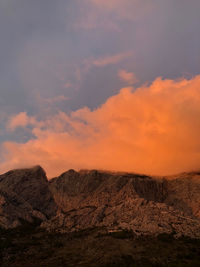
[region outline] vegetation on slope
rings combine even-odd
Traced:
[[[131,232],[121,230],[118,232],[109,232],[102,228],[89,229],[77,232],[65,234],[53,233],[49,233],[42,230],[35,225],[25,224],[22,227],[11,230],[0,230],[0,266],[4,267],[39,266],[88,266],[139,266],[200,266],[200,240],[182,237],[176,240],[172,235],[163,234],[156,237],[144,236],[137,237]]]

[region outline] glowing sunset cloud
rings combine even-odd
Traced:
[[[119,94],[111,97],[101,106],[95,110],[91,110],[86,107],[78,110],[68,115],[66,113],[60,112],[56,115],[40,122],[35,121],[32,131],[35,137],[24,144],[20,144],[13,142],[4,142],[4,162],[1,166],[1,171],[12,168],[36,164],[40,164],[47,170],[47,174],[51,177],[60,173],[70,168],[80,169],[81,168],[96,168],[123,171],[133,171],[154,174],[169,174],[196,169],[200,167],[200,141],[199,137],[200,127],[200,76],[197,76],[190,80],[183,79],[177,80],[163,80],[160,78],[156,79],[151,85],[138,88],[135,90],[132,88],[123,88]],[[27,119],[25,115],[21,114],[14,117],[11,121],[10,125],[17,127],[17,120],[22,118],[22,122],[18,124],[20,127],[27,126]],[[30,120],[30,124],[33,124],[33,120]]]
[[[124,70],[120,70],[118,73],[118,75],[120,78],[122,80],[126,82],[131,85],[132,85],[137,82],[137,79],[135,75],[133,74],[135,73],[128,72]]]

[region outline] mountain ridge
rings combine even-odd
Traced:
[[[26,220],[31,223],[35,218],[40,220],[42,227],[49,231],[67,232],[80,230],[92,227],[105,227],[109,230],[128,229],[132,231],[136,234],[156,235],[162,233],[173,233],[178,236],[183,235],[200,238],[200,172],[183,173],[175,176],[172,180],[162,176],[160,179],[146,175],[133,173],[96,170],[82,170],[78,172],[71,169],[48,181],[45,172],[39,165],[32,168],[12,170],[0,176],[0,226],[6,228],[12,228],[20,225],[20,219]]]

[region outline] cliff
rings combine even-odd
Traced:
[[[49,231],[70,232],[93,227],[106,227],[107,231],[116,231],[120,229],[127,229],[132,231],[137,235],[157,235],[161,233],[172,233],[176,236],[186,235],[192,237],[200,237],[200,175],[198,172],[186,173],[171,177],[162,177],[158,178],[132,173],[120,173],[92,170],[83,170],[78,172],[70,170],[48,181],[44,171],[41,167],[37,166],[30,169],[14,170],[6,173],[0,176],[0,226],[6,228],[12,228],[20,225],[22,221],[32,222],[36,219],[41,222],[41,226]]]
[[[48,219],[55,215],[57,210],[57,206],[55,202],[52,194],[49,188],[48,181],[46,175],[44,171],[40,166],[38,166],[28,169],[12,170],[0,176],[0,226],[6,228],[10,228],[15,227],[20,225],[23,220],[30,222],[33,222],[35,219],[41,221]]]

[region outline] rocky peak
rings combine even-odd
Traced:
[[[43,218],[49,218],[55,215],[57,210],[57,206],[55,202],[52,194],[50,190],[49,191],[49,186],[47,178],[44,170],[40,166],[36,166],[28,169],[20,169],[12,170],[0,176],[0,189],[5,200],[7,200],[10,204],[6,207],[10,207],[5,210],[5,204],[3,210],[4,214],[8,217],[12,217],[10,210],[11,204],[13,205],[18,202],[23,203],[21,206],[27,207],[26,210],[29,214],[29,215],[34,217],[37,212],[41,214]],[[15,201],[11,201],[14,197]]]

